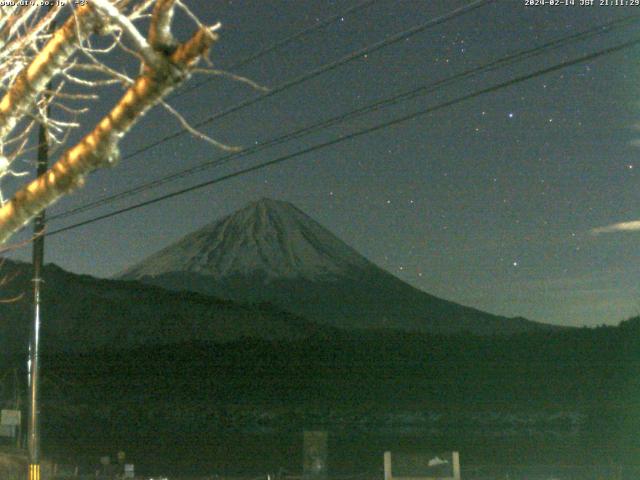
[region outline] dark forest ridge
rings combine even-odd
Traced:
[[[190,292],[173,292],[140,283],[101,279],[67,272],[54,265],[47,265],[44,274],[46,287],[43,291],[42,345],[45,352],[61,351],[82,352],[105,349],[120,350],[144,346],[156,346],[197,340],[209,342],[223,343],[245,337],[256,337],[268,340],[289,340],[305,338],[318,330],[319,326],[269,305],[244,305]],[[30,292],[32,286],[30,265],[6,260],[2,272],[12,279],[2,292],[7,299],[23,295],[18,301],[0,304],[0,351],[6,354],[18,354],[26,351],[32,312]]]

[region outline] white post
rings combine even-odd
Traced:
[[[391,458],[391,452],[387,450],[384,454],[384,480],[392,480]]]
[[[452,454],[453,472],[453,476],[455,480],[461,480],[460,463],[459,456],[459,452],[455,451]]]

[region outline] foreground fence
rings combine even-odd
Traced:
[[[613,466],[595,465],[586,466],[524,465],[497,466],[492,465],[470,465],[462,467],[461,480],[640,480],[640,465]],[[289,475],[283,476],[265,474],[261,476],[231,477],[214,475],[191,477],[170,477],[171,480],[305,480],[302,476]],[[383,480],[383,472],[375,472],[346,475],[328,475],[327,480]]]
[[[584,466],[566,465],[562,466],[554,465],[463,465],[461,469],[461,480],[640,480],[640,465],[594,465]],[[169,476],[170,480],[304,480],[303,476],[289,475],[279,475],[271,473],[262,475],[234,476],[205,475],[192,477]],[[123,477],[96,476],[95,472],[91,474],[87,473],[72,473],[67,470],[56,475],[43,477],[43,480],[115,480]],[[333,475],[329,473],[327,480],[383,480],[383,471],[345,475]],[[25,480],[25,476],[17,475],[9,476],[0,475],[0,480]],[[136,480],[147,480],[148,477],[135,476]]]
[[[469,480],[640,480],[640,465],[583,465],[579,466],[573,465],[511,465],[507,466],[483,465],[470,465],[462,467],[462,480]]]

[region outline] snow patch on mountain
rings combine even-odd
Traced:
[[[154,277],[168,273],[183,272],[210,276],[220,279],[236,276],[254,276],[263,277],[267,280],[277,278],[303,278],[311,280],[347,274],[351,271],[375,267],[370,262],[292,204],[270,199],[262,199],[226,217],[184,237],[179,241],[151,256],[123,273],[120,277],[127,278]]]

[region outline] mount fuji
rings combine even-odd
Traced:
[[[377,266],[342,241],[291,203],[263,198],[228,216],[186,236],[118,275],[121,280],[135,280],[173,290],[193,291],[241,302],[268,302],[313,321],[347,329],[385,328],[428,333],[452,333],[466,331],[478,334],[507,334],[554,327],[520,318],[508,318],[494,315],[448,301],[418,290]]]

